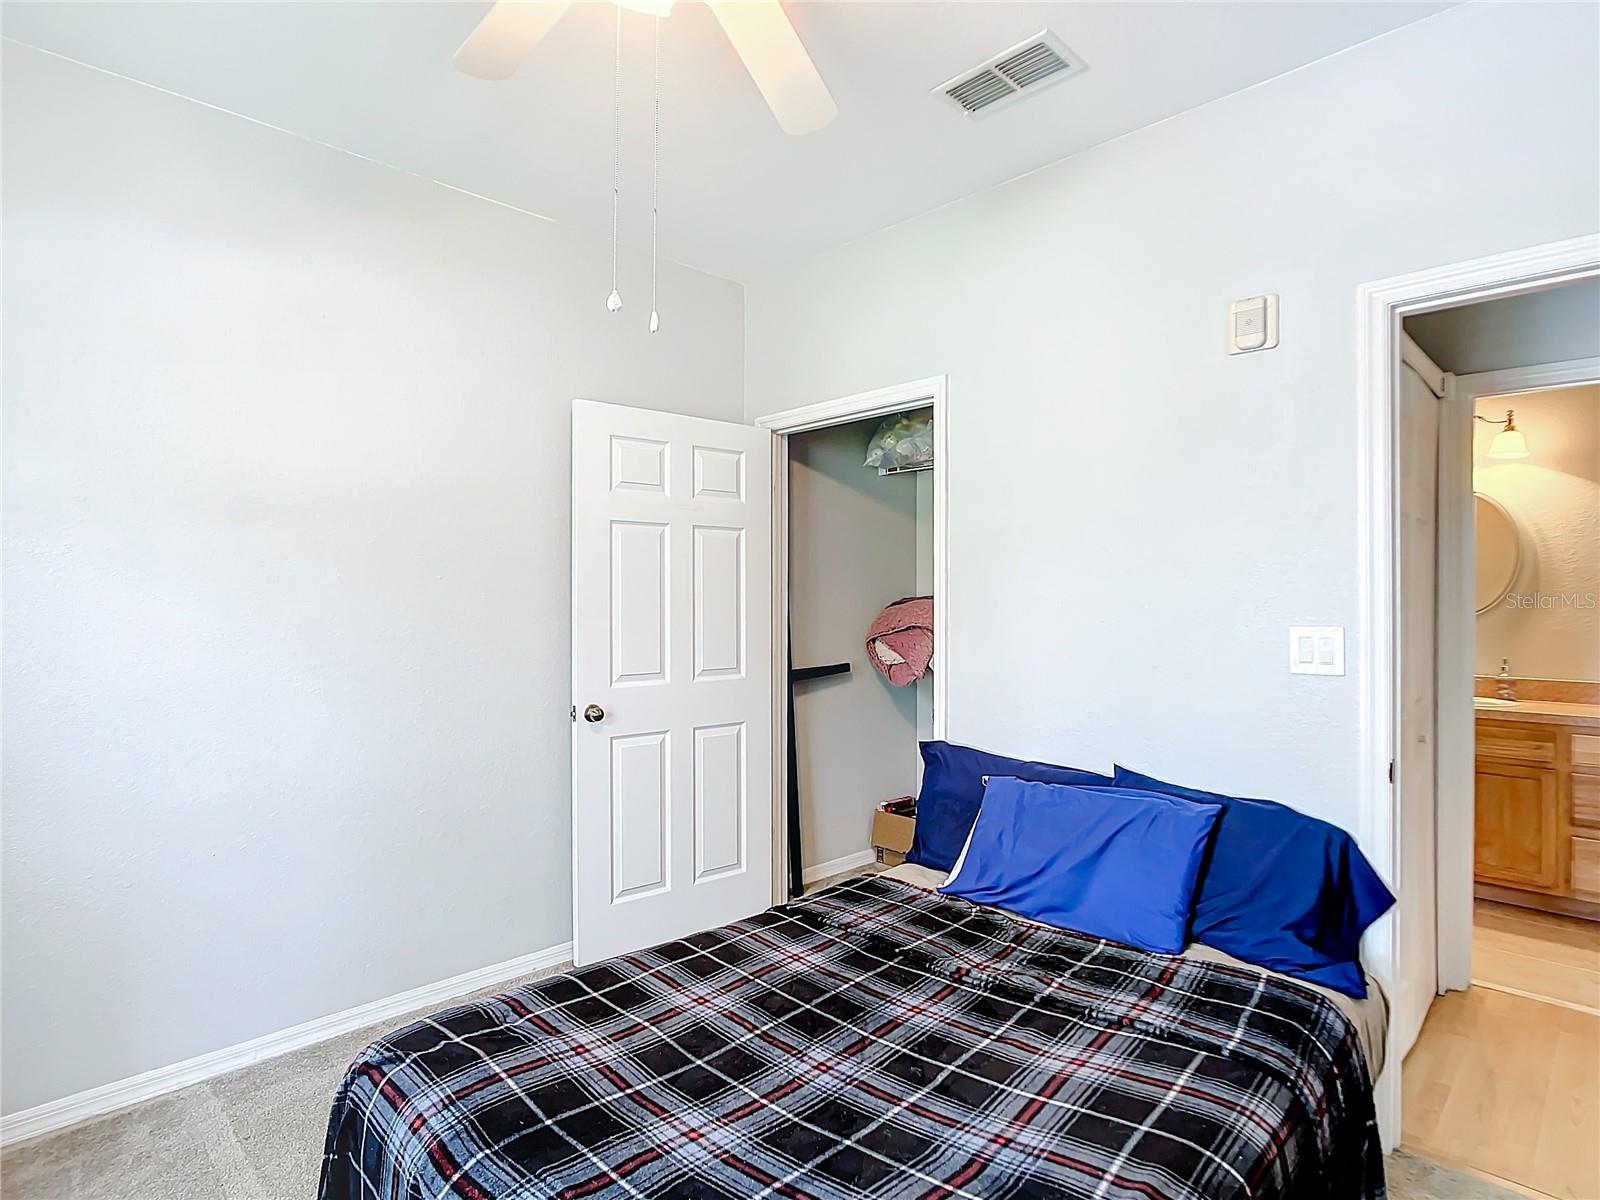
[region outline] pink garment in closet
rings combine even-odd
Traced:
[[[892,686],[906,686],[920,679],[928,670],[933,651],[933,597],[911,597],[889,604],[874,621],[868,632],[866,648],[869,659]]]

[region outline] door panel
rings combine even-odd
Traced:
[[[669,733],[659,732],[611,738],[612,896],[616,901],[657,893],[667,886],[668,848],[666,837],[670,822],[668,787]]]
[[[713,498],[740,501],[744,500],[745,452],[715,447],[695,446],[693,451],[694,469],[694,494],[696,498]]]
[[[733,528],[695,526],[694,531],[694,644],[695,680],[743,675],[745,631],[744,600],[747,588],[744,554],[744,530]]]
[[[610,439],[612,454],[611,486],[613,490],[627,490],[663,494],[666,488],[667,454],[667,443],[650,439],[634,438],[613,435]]]
[[[1409,364],[1401,369],[1399,494],[1399,694],[1401,701],[1396,759],[1400,806],[1400,877],[1397,891],[1401,918],[1400,994],[1396,999],[1396,1044],[1390,1052],[1401,1059],[1417,1036],[1438,989],[1436,842],[1436,751],[1435,747],[1437,500],[1439,399]]]
[[[771,434],[750,426],[582,401],[573,406],[574,959],[582,964],[748,916],[771,903],[772,735]]]
[[[1584,900],[1600,900],[1600,839],[1574,836],[1569,839],[1570,872],[1571,884],[1574,895]]]
[[[1475,809],[1475,872],[1484,882],[1551,889],[1559,884],[1557,773],[1551,769],[1481,759],[1477,765]]]
[[[616,684],[659,684],[667,682],[667,635],[669,528],[666,524],[626,521],[611,521],[611,600],[612,682]]]
[[[739,723],[695,729],[695,824],[696,836],[695,883],[701,882],[743,869],[746,856],[744,840],[744,724]]]

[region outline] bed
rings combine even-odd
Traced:
[[[1382,1065],[1383,996],[1356,1001],[1194,948],[1180,956],[1157,955],[1026,921],[930,890],[944,876],[910,866],[857,878],[742,921],[546,980],[419,1021],[372,1043],[351,1066],[333,1102],[321,1182],[321,1200],[549,1197],[1144,1197],[1156,1200],[1382,1198],[1384,1185],[1369,1073]]]

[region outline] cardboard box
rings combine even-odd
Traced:
[[[877,809],[874,813],[871,834],[871,839],[878,863],[892,866],[900,864],[911,847],[915,822],[914,817],[885,812]]]

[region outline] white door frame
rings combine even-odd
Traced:
[[[932,736],[937,740],[946,737],[949,666],[947,571],[949,406],[947,376],[937,375],[779,412],[758,419],[756,424],[774,433],[772,562],[774,606],[773,651],[773,892],[774,904],[787,900],[788,865],[787,822],[788,701],[789,553],[788,441],[789,435],[928,406],[933,410],[934,445],[933,488],[933,552],[934,640],[939,666],[931,673],[933,700]]]
[[[1357,291],[1358,590],[1360,606],[1356,662],[1360,673],[1359,760],[1359,837],[1371,861],[1398,894],[1405,882],[1400,876],[1399,795],[1391,780],[1398,747],[1397,533],[1396,426],[1402,317],[1417,313],[1532,291],[1600,274],[1600,235],[1594,234],[1363,284]],[[1397,988],[1400,940],[1393,911],[1369,931],[1364,955],[1385,987]],[[1401,1064],[1392,1057],[1376,1086],[1380,1127],[1386,1147],[1398,1146],[1401,1126]],[[1400,1004],[1391,1002],[1391,1035]]]
[[[1476,639],[1475,584],[1475,530],[1472,479],[1473,414],[1479,398],[1600,382],[1600,358],[1587,358],[1456,376],[1441,413],[1439,534],[1438,693],[1439,822],[1437,855],[1439,990],[1463,990],[1471,984],[1474,873],[1473,810],[1475,713],[1470,699],[1474,686]]]

